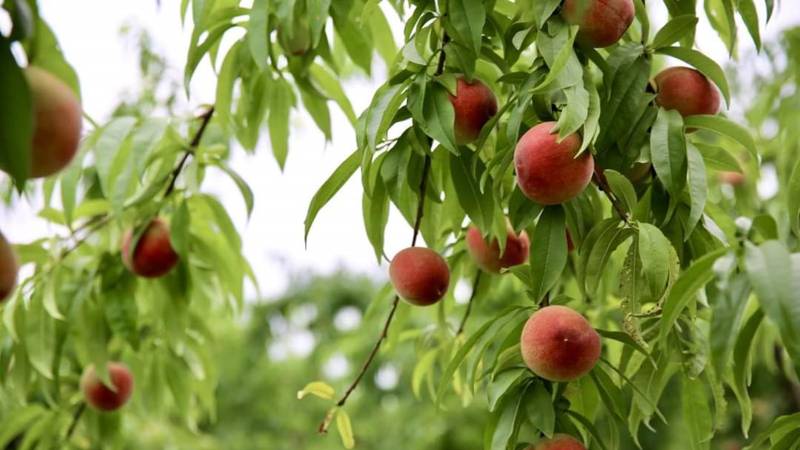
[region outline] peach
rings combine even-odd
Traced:
[[[718,174],[718,179],[720,183],[727,184],[735,187],[743,185],[745,182],[745,178],[744,174],[738,172],[732,171],[723,171]]]
[[[277,28],[278,41],[284,50],[289,54],[295,56],[303,56],[308,52],[311,46],[311,37],[309,27],[307,21],[304,19],[294,21],[293,32],[289,35],[280,27]]]
[[[24,72],[32,94],[34,114],[34,127],[30,171],[30,176],[34,178],[50,176],[64,169],[73,159],[79,148],[82,124],[82,110],[79,100],[67,84],[48,72],[37,67],[30,66]]]
[[[578,440],[568,435],[562,434],[556,434],[550,439],[546,439],[539,442],[534,446],[530,446],[527,450],[586,450],[586,447]]]
[[[170,233],[168,225],[161,218],[155,218],[150,222],[138,241],[135,250],[131,252],[131,242],[133,238],[133,230],[128,230],[123,237],[122,250],[123,261],[127,268],[137,275],[148,278],[160,277],[166,274],[178,263],[179,257],[172,247],[170,240]]]
[[[107,365],[112,387],[105,386],[99,378],[93,365],[88,366],[82,375],[80,384],[85,400],[89,405],[98,410],[108,412],[117,410],[127,403],[133,391],[133,377],[131,372],[124,364],[116,362],[111,362]]]
[[[14,290],[16,285],[18,270],[18,264],[16,255],[11,245],[2,233],[0,233],[0,301],[6,300]]]
[[[444,297],[449,287],[450,273],[447,263],[440,255],[431,249],[416,247],[409,247],[397,253],[390,264],[390,279],[399,296],[411,304],[419,306],[426,306],[434,304]]]
[[[465,145],[474,141],[478,138],[483,127],[498,111],[497,99],[492,91],[482,81],[475,79],[470,83],[460,75],[457,79],[457,88],[455,96],[450,95],[449,99],[453,106],[455,115],[454,122],[455,139],[458,145]]]
[[[501,255],[498,239],[494,239],[489,243],[484,239],[479,229],[473,225],[468,228],[466,239],[467,247],[468,251],[479,268],[487,272],[499,273],[502,268],[507,268],[525,263],[528,258],[530,243],[528,235],[524,230],[517,236],[512,227],[508,224],[506,246]]]
[[[542,205],[552,205],[566,202],[579,195],[590,184],[594,167],[594,159],[588,151],[576,158],[575,156],[581,145],[581,138],[575,133],[569,135],[559,142],[558,135],[551,132],[556,122],[544,122],[533,127],[524,134],[516,145],[514,156],[517,183],[524,195]]]
[[[597,48],[610,46],[620,40],[633,21],[635,13],[634,5],[632,0],[565,0],[561,13],[565,20],[570,24],[579,26],[578,40],[588,46]]]
[[[521,335],[521,354],[528,367],[537,375],[547,380],[559,382],[571,381],[581,377],[590,371],[599,359],[601,351],[600,336],[583,316],[567,306],[554,305],[545,307],[532,314],[525,325]]]
[[[656,104],[668,110],[677,110],[683,117],[703,114],[710,115],[717,114],[720,108],[720,95],[715,85],[700,72],[694,69],[686,67],[672,67],[662,71],[655,77],[654,81],[656,92]]]

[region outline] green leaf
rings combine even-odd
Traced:
[[[312,46],[316,46],[318,44],[329,16],[329,10],[332,0],[306,0],[307,13],[306,16],[309,22],[309,27],[312,39]]]
[[[786,189],[787,208],[789,216],[789,221],[791,228],[796,236],[800,236],[800,158],[798,158],[791,173]]]
[[[175,250],[183,259],[188,261],[189,253],[189,231],[191,218],[187,202],[183,201],[178,207],[172,217],[170,225],[170,240]]]
[[[327,96],[336,102],[345,114],[350,122],[355,126],[358,120],[348,97],[341,86],[340,81],[323,66],[318,64],[314,64],[309,67],[309,72],[320,90]]]
[[[251,215],[254,207],[254,195],[252,190],[247,182],[242,177],[223,162],[219,162],[217,166],[222,170],[233,180],[240,192],[245,203],[248,217],[249,219]]]
[[[698,18],[692,14],[688,14],[674,17],[659,30],[654,37],[650,47],[657,50],[669,46],[683,38],[687,34],[693,32],[698,22]]]
[[[561,205],[546,206],[540,217],[535,229],[531,246],[531,254],[536,256],[530,260],[532,295],[534,300],[538,302],[553,288],[560,278],[567,261],[567,251],[565,215]]]
[[[632,184],[628,178],[616,171],[607,168],[603,173],[612,191],[623,203],[627,212],[632,212],[638,203],[636,192]]]
[[[344,161],[340,164],[326,181],[321,186],[312,198],[306,216],[304,223],[305,227],[304,240],[307,246],[308,234],[315,219],[320,210],[324,207],[352,176],[356,172],[360,166],[363,152],[360,149],[355,151]]]
[[[271,100],[268,119],[269,132],[272,151],[282,171],[284,168],[288,152],[289,126],[289,119],[290,109],[292,105],[292,86],[281,78],[271,92]]]
[[[738,160],[729,151],[722,147],[698,142],[690,143],[699,150],[706,166],[710,170],[742,172],[742,168]]]
[[[371,104],[364,112],[359,119],[359,126],[357,130],[359,147],[374,152],[378,143],[384,139],[389,128],[395,116],[406,96],[407,82],[395,85],[391,85],[387,84],[378,89],[373,97]]]
[[[681,392],[683,420],[687,427],[689,448],[693,450],[707,450],[714,431],[712,422],[711,409],[707,399],[705,383],[698,378],[693,380],[685,377],[682,380],[682,388]]]
[[[738,0],[737,5],[739,13],[758,51],[761,51],[761,41],[759,21],[756,7],[753,0]]]
[[[707,56],[700,52],[686,47],[664,47],[656,50],[656,53],[667,55],[681,60],[691,65],[713,81],[719,88],[727,104],[730,105],[730,89],[724,71],[717,63]]]
[[[33,424],[41,420],[41,417],[47,413],[47,410],[38,404],[31,404],[11,413],[0,431],[0,448],[6,448],[11,441],[17,436],[22,434]]]
[[[691,203],[690,208],[690,212],[685,225],[685,234],[687,240],[704,213],[707,196],[706,168],[702,156],[697,148],[689,142],[687,147],[688,175],[688,185]]]
[[[350,417],[344,409],[338,408],[336,415],[336,421],[337,429],[341,438],[343,446],[347,449],[351,449],[355,447],[355,442]]]
[[[364,192],[362,196],[362,207],[363,219],[366,232],[368,238],[373,247],[377,261],[379,264],[383,257],[384,237],[385,228],[388,222],[389,212],[389,196],[383,179],[377,175],[372,192]],[[376,173],[380,170],[372,170]]]
[[[0,96],[3,100],[2,111],[0,118],[0,168],[8,173],[13,179],[18,189],[22,189],[30,173],[31,157],[31,147],[33,139],[34,123],[33,100],[26,80],[22,70],[17,64],[11,50],[10,41],[0,34]]]
[[[121,117],[113,120],[109,124],[105,126],[93,149],[96,170],[104,194],[106,198],[111,199],[114,192],[114,182],[119,173],[125,166],[124,162],[119,162],[119,159],[124,159],[124,154],[120,155],[120,148],[127,139],[128,135],[132,132],[136,124],[137,120],[132,117]]]
[[[600,434],[597,429],[594,425],[589,419],[582,415],[574,411],[568,410],[566,413],[570,415],[577,422],[581,425],[592,435],[593,439],[597,442],[601,449],[605,450],[609,450],[602,439]]]
[[[264,70],[267,66],[269,56],[268,49],[270,43],[268,39],[269,35],[268,25],[269,9],[269,0],[254,0],[250,11],[247,37],[249,49],[253,60],[260,69]]]
[[[532,425],[548,437],[552,437],[555,430],[555,422],[556,418],[552,399],[550,394],[542,382],[537,382],[530,385],[525,393],[524,403],[528,418]]]
[[[710,356],[715,373],[724,374],[731,360],[737,335],[748,303],[747,299],[750,293],[750,286],[746,277],[742,274],[738,274],[718,289],[709,289],[712,306],[712,315],[709,334]]]
[[[449,0],[448,5],[449,21],[458,34],[452,38],[470,48],[475,55],[479,54],[482,46],[482,37],[483,27],[486,20],[486,6],[481,2],[477,2],[470,0]]]
[[[689,128],[696,128],[708,130],[730,138],[742,145],[749,151],[751,156],[757,161],[760,161],[760,156],[755,142],[748,130],[744,127],[720,115],[696,115],[685,117],[684,122],[685,126]]]
[[[77,74],[70,64],[65,59],[59,44],[54,33],[47,23],[38,17],[35,38],[31,42],[32,45],[27,52],[29,60],[29,64],[42,68],[53,74],[64,82],[69,86],[79,99],[81,98],[81,92],[79,80]]]
[[[648,223],[640,223],[638,239],[640,257],[642,264],[642,272],[648,284],[649,291],[652,297],[658,299],[665,291],[669,277],[670,255],[670,248],[671,244],[660,229]]]
[[[422,127],[426,134],[438,142],[453,153],[458,153],[454,135],[454,123],[455,115],[453,106],[449,99],[449,95],[446,89],[438,83],[434,83],[428,86],[424,100],[423,107],[423,117],[424,122],[418,125]]]
[[[509,395],[504,398],[501,410],[499,409],[500,414],[498,418],[496,427],[491,440],[491,450],[506,450],[509,446],[515,433],[518,414],[522,403],[522,395]]]
[[[479,180],[481,174],[473,174],[472,168],[476,166],[483,171],[483,166],[478,157],[470,152],[464,152],[459,156],[449,152],[450,174],[459,203],[472,221],[480,229],[489,229],[493,220],[493,194],[488,190],[481,192]]]
[[[585,291],[592,293],[596,292],[603,277],[607,272],[607,265],[612,253],[635,232],[617,219],[609,219],[598,224],[592,229],[582,245],[581,252],[584,263]]]
[[[800,259],[791,255],[783,244],[777,241],[768,241],[757,247],[747,242],[745,249],[745,265],[755,292],[766,315],[779,329],[783,344],[793,361],[796,371],[800,374]]]
[[[240,40],[233,44],[224,58],[220,67],[218,74],[216,89],[215,113],[219,118],[219,123],[226,129],[231,126],[232,121],[231,117],[232,103],[234,85],[239,73],[239,55],[244,41]]]
[[[672,287],[663,307],[659,335],[659,340],[666,344],[666,338],[681,313],[701,288],[713,278],[712,268],[717,259],[730,250],[723,247],[704,255],[693,262],[680,276]]]
[[[686,183],[687,177],[687,145],[683,127],[683,121],[681,116],[678,112],[659,109],[657,118],[652,128],[650,144],[651,159],[657,175],[669,193],[676,197],[679,195]]]
[[[322,399],[328,400],[332,399],[335,394],[335,389],[326,383],[318,381],[307,383],[307,385],[301,390],[297,394],[297,399],[302,399],[308,395],[313,395]]]

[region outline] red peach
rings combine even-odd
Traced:
[[[0,233],[0,301],[6,300],[14,290],[16,285],[18,270],[18,264],[16,255],[11,245],[2,233]]]
[[[502,268],[507,268],[525,263],[528,258],[530,243],[529,237],[524,229],[518,236],[510,225],[506,228],[508,232],[505,249],[501,255],[498,239],[494,239],[489,243],[484,239],[479,229],[473,225],[469,227],[466,238],[467,248],[473,259],[480,268],[485,271],[495,273],[499,273]]]
[[[694,115],[716,115],[720,108],[720,95],[715,85],[700,72],[694,69],[686,67],[672,67],[662,71],[656,76],[654,81],[657,94],[655,103],[668,110],[676,110],[684,117]]]
[[[168,273],[178,262],[179,256],[174,250],[170,241],[170,234],[168,225],[161,218],[155,218],[149,224],[139,240],[134,252],[131,252],[131,242],[133,238],[133,230],[128,230],[123,237],[122,252],[123,261],[127,268],[139,276],[150,278],[160,277]]]
[[[562,434],[556,434],[550,439],[546,439],[539,442],[534,446],[528,447],[528,450],[586,450],[586,447],[578,440],[568,435]]]
[[[78,98],[66,84],[50,73],[37,67],[31,66],[24,71],[29,85],[33,101],[34,117],[34,127],[30,171],[30,176],[34,178],[50,176],[62,170],[72,161],[79,147],[82,124],[82,110]]]
[[[537,375],[547,380],[561,382],[574,380],[588,373],[594,366],[600,357],[601,349],[600,336],[583,316],[569,307],[555,305],[545,307],[535,312],[527,321],[521,335],[521,354],[528,367]]]
[[[551,132],[556,122],[544,122],[533,127],[524,134],[517,144],[514,155],[517,183],[524,195],[542,205],[552,205],[566,202],[579,195],[590,184],[594,167],[594,159],[588,151],[576,158],[575,156],[581,145],[581,138],[575,133],[569,135],[559,142],[558,135]]]
[[[738,172],[732,171],[723,171],[718,174],[718,178],[720,183],[727,184],[735,187],[740,186],[744,184],[746,180],[744,174]]]
[[[399,296],[411,304],[419,306],[426,306],[434,304],[444,297],[448,289],[450,276],[449,268],[445,260],[437,253],[431,249],[415,247],[409,247],[396,254],[390,265],[390,279]]]
[[[107,367],[113,388],[104,385],[98,376],[93,365],[88,366],[82,375],[80,385],[86,401],[89,405],[98,410],[108,412],[117,410],[127,403],[133,391],[133,377],[130,371],[124,364],[116,362],[110,362]]]
[[[634,5],[632,0],[565,0],[561,14],[568,23],[580,26],[577,39],[588,46],[597,48],[610,46],[620,40],[633,21],[635,13]]]
[[[457,145],[465,145],[474,141],[478,138],[483,127],[498,111],[497,99],[492,91],[482,81],[475,79],[470,83],[460,75],[457,79],[456,96],[449,95],[449,99],[453,106],[455,115],[454,122],[454,130]]]

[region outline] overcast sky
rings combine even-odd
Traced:
[[[268,295],[280,293],[288,286],[290,273],[301,271],[330,272],[340,266],[381,276],[386,267],[378,267],[364,232],[361,217],[361,189],[358,177],[354,178],[320,214],[311,233],[306,251],[303,242],[303,222],[308,202],[320,184],[354,148],[354,134],[345,118],[333,108],[334,141],[326,145],[320,132],[304,117],[294,118],[286,169],[282,174],[273,158],[266,138],[260,143],[255,156],[249,156],[238,150],[231,165],[251,184],[256,196],[255,212],[247,221],[244,206],[235,187],[222,176],[208,179],[206,190],[219,195],[230,212],[243,236],[246,255],[253,265],[264,293]],[[157,49],[167,57],[174,79],[181,79],[190,29],[181,28],[177,0],[162,0],[160,9],[154,0],[40,0],[42,14],[55,30],[68,59],[76,69],[81,80],[84,108],[94,118],[105,120],[122,92],[136,91],[138,84],[137,51],[133,44],[120,38],[119,29],[123,24],[130,23],[150,31]],[[0,223],[5,234],[14,242],[26,242],[55,231],[34,215],[40,206],[34,199],[32,203],[20,202],[10,210],[0,206]],[[193,82],[189,104],[194,105],[212,102],[216,79],[205,61]],[[359,78],[348,81],[345,87],[358,112],[365,108],[384,71],[378,69],[375,81]],[[407,245],[412,231],[394,212],[386,233],[386,251],[389,256]],[[721,63],[728,59],[724,47],[706,23],[702,23],[697,40],[700,48]],[[766,39],[774,38],[782,28],[800,23],[800,9],[783,5],[766,29]],[[651,15],[655,29],[665,21],[663,9],[653,8]],[[739,46],[743,50],[753,48],[750,39],[743,34]]]

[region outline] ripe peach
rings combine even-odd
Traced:
[[[65,168],[72,160],[79,147],[82,123],[82,110],[78,98],[66,84],[50,73],[37,67],[31,66],[24,71],[32,94],[34,114],[34,127],[30,171],[30,176],[34,178],[50,176]]]
[[[160,277],[166,274],[178,263],[179,257],[171,245],[169,227],[161,218],[155,218],[149,224],[139,240],[135,250],[131,253],[131,242],[133,238],[133,230],[128,230],[123,237],[122,250],[123,261],[127,268],[139,276],[150,278]]]
[[[577,38],[580,42],[592,47],[607,47],[619,41],[633,21],[635,13],[634,5],[632,0],[564,0],[562,15],[568,23],[580,26]]]
[[[514,155],[517,183],[524,194],[529,198],[543,205],[551,205],[565,202],[579,195],[591,181],[594,168],[594,159],[588,151],[576,158],[575,155],[581,145],[581,138],[575,133],[569,135],[559,142],[558,135],[550,133],[556,122],[544,122],[533,127],[524,134],[517,144]]]
[[[278,41],[284,50],[289,54],[295,56],[302,56],[307,53],[311,46],[311,37],[309,27],[307,21],[304,19],[294,21],[292,33],[288,35],[281,26],[277,28]]]
[[[718,178],[720,183],[727,184],[735,187],[743,185],[745,182],[745,176],[741,173],[733,171],[723,171],[718,174]]]
[[[116,362],[110,362],[107,366],[113,388],[105,386],[98,376],[93,365],[88,366],[82,375],[80,385],[86,401],[89,405],[98,410],[103,411],[114,411],[122,407],[129,399],[133,390],[133,377],[131,372],[124,364]]]
[[[547,380],[561,382],[574,380],[586,374],[594,367],[600,356],[601,349],[600,336],[583,316],[569,307],[555,305],[545,307],[535,312],[527,321],[521,335],[521,354],[528,367],[537,375]]]
[[[437,253],[431,249],[415,247],[409,247],[396,254],[390,265],[390,279],[399,296],[415,306],[427,306],[438,302],[448,291],[450,275],[449,268],[445,260]]]
[[[668,110],[676,110],[683,116],[707,114],[712,115],[717,113],[720,108],[720,95],[715,85],[700,72],[694,69],[686,67],[671,67],[660,72],[654,79],[656,94],[656,104]]]
[[[16,285],[18,269],[18,264],[16,255],[13,249],[2,233],[0,233],[0,301],[6,300],[13,291]]]
[[[524,229],[518,236],[510,225],[507,228],[508,232],[505,250],[501,255],[498,239],[494,239],[489,243],[484,239],[479,229],[473,225],[469,227],[466,238],[467,248],[470,254],[478,267],[485,271],[495,273],[499,273],[500,269],[514,266],[525,263],[528,258],[530,243],[529,237]]]
[[[530,446],[527,450],[586,450],[586,447],[578,440],[568,435],[562,434],[555,434],[552,439],[546,439],[539,442],[534,446]]]
[[[482,81],[475,79],[470,83],[461,76],[457,77],[457,88],[455,97],[450,94],[449,98],[453,106],[455,115],[454,122],[454,131],[457,144],[464,145],[474,141],[478,138],[483,127],[498,111],[497,99],[492,91]]]

